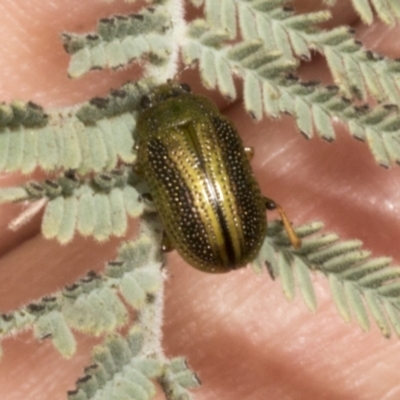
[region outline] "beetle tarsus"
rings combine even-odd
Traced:
[[[265,198],[265,203],[267,210],[275,210],[278,212],[284,226],[286,232],[293,247],[297,249],[301,247],[301,240],[297,235],[294,230],[286,214],[282,208],[281,206],[271,199],[267,198]]]
[[[169,252],[173,250],[174,250],[174,248],[169,238],[165,232],[164,233],[162,238],[161,247],[162,252]]]
[[[244,147],[244,150],[248,159],[248,160],[252,160],[254,156],[254,148],[252,147]]]
[[[149,193],[142,193],[144,194],[140,194],[138,198],[139,202],[143,202],[148,204],[152,204],[154,201],[152,195]]]

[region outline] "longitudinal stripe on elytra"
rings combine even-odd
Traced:
[[[214,246],[214,253],[221,256],[221,260],[225,265],[232,266],[239,260],[241,255],[237,236],[235,231],[229,228],[230,215],[226,207],[228,199],[222,195],[224,188],[220,188],[216,173],[212,167],[215,166],[223,167],[222,156],[219,152],[213,137],[208,134],[208,130],[195,125],[194,121],[190,121],[188,128],[188,135],[185,136],[186,140],[190,141],[189,145],[192,144],[195,151],[194,160],[199,159],[200,171],[204,174],[203,181],[205,189],[209,191],[209,199],[211,208],[217,216],[211,216],[216,222],[213,228],[213,234],[217,236],[222,236],[223,245],[218,248]],[[212,162],[212,156],[217,157],[217,162]],[[213,243],[212,239],[210,236],[210,243]],[[207,147],[208,140],[211,144]],[[221,254],[221,249],[225,250]],[[224,173],[227,171],[220,171]]]
[[[204,250],[207,246],[211,246],[211,251],[214,261],[222,262],[226,265],[233,265],[236,261],[232,240],[222,209],[222,203],[214,191],[213,183],[207,182],[212,179],[210,172],[205,169],[196,143],[197,152],[191,157],[187,147],[189,144],[184,140],[179,142],[180,150],[172,155],[159,139],[152,139],[149,144],[149,161],[152,166],[159,182],[164,182],[165,191],[171,191],[175,200],[168,204],[162,203],[159,208],[173,208],[167,213],[175,215],[185,214],[186,218],[180,219],[181,234],[196,239],[196,243],[191,250],[199,257],[204,257]],[[202,173],[202,179],[198,179],[196,189],[203,185],[203,190],[208,191],[207,196],[211,203],[202,213],[197,213],[202,196],[195,196],[198,191],[193,193],[193,183],[190,178],[190,171],[197,159],[201,167],[197,174]],[[179,153],[183,152],[187,156],[185,160],[180,160]],[[221,255],[221,245],[226,249]],[[204,233],[197,238],[196,232]],[[220,242],[220,246],[215,245],[216,241]],[[182,163],[178,169],[178,160]],[[206,243],[200,243],[207,237]],[[188,173],[181,173],[177,171],[185,171]],[[183,137],[187,139],[189,135]]]
[[[205,260],[208,262],[217,262],[213,257],[215,253],[211,251],[206,228],[201,215],[202,211],[197,205],[193,196],[193,189],[188,186],[187,179],[185,180],[181,172],[186,167],[177,168],[177,161],[172,159],[170,150],[159,138],[153,138],[148,144],[148,152],[149,170],[147,171],[149,181],[157,188],[158,192],[155,198],[156,205],[165,226],[171,233],[171,240],[174,242],[185,239],[186,245],[181,248],[184,254],[190,254],[199,260]],[[169,201],[165,201],[166,197]]]
[[[229,176],[230,187],[229,189],[233,196],[237,213],[242,217],[244,211],[246,214],[246,218],[241,218],[240,223],[241,243],[243,252],[247,252],[246,247],[250,248],[255,245],[254,238],[259,237],[259,233],[264,228],[260,224],[259,213],[260,201],[263,202],[262,198],[254,197],[254,193],[257,193],[258,185],[254,177],[250,166],[247,160],[247,156],[244,151],[242,143],[231,123],[221,116],[217,116],[213,118],[213,124],[217,141],[217,145],[223,154],[224,164],[227,176]]]

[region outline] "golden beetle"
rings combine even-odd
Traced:
[[[190,265],[207,272],[226,272],[244,266],[255,258],[265,237],[267,223],[264,209],[278,209],[293,246],[300,247],[300,242],[281,208],[271,200],[264,198],[251,170],[249,160],[252,150],[244,147],[233,123],[221,114],[214,103],[202,96],[191,94],[189,85],[169,82],[154,89],[147,95],[143,97],[141,102],[142,110],[139,115],[136,128],[138,153],[137,162],[137,169],[144,177],[149,185],[150,193],[165,229],[165,239]]]

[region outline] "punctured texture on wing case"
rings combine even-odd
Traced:
[[[266,228],[265,202],[253,174],[241,140],[233,124],[221,114],[213,103],[204,97],[188,93],[176,85],[166,84],[157,88],[149,96],[152,101],[150,107],[140,114],[137,125],[138,145],[138,169],[144,175],[171,244],[189,264],[201,270],[209,272],[225,272],[243,266],[256,257],[264,239]]]

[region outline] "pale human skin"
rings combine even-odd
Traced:
[[[285,300],[279,283],[272,282],[266,273],[256,276],[249,268],[223,275],[206,274],[188,267],[175,252],[168,255],[164,339],[165,351],[170,356],[185,355],[204,383],[194,396],[199,400],[359,399],[364,400],[381,399],[392,400],[400,398],[400,343],[395,337],[389,341],[382,338],[376,327],[367,335],[355,323],[344,325],[335,309],[324,277],[316,276],[315,283],[319,304],[316,314],[309,313],[299,297],[291,303]],[[257,125],[246,115],[240,102],[225,109],[236,124],[245,144],[256,149],[253,166],[264,193],[283,205],[291,219],[297,224],[318,220],[324,221],[327,231],[336,231],[345,239],[359,238],[377,256],[389,254],[399,263],[400,215],[398,197],[400,190],[400,168],[394,167],[388,171],[377,166],[366,146],[350,138],[342,124],[335,125],[339,140],[330,145],[318,138],[307,142],[297,131],[291,118],[286,117],[277,122],[267,120]],[[23,99],[49,106],[71,105],[97,95],[105,95],[109,89],[135,77],[135,69],[116,72],[92,73],[76,82],[65,77],[68,59],[57,37],[60,30],[83,32],[92,28],[99,17],[131,10],[130,6],[121,2],[110,4],[92,0],[26,2],[22,0],[1,1],[2,23],[0,27],[0,100]],[[101,271],[105,261],[113,259],[119,240],[114,239],[104,244],[78,238],[64,247],[40,237],[38,217],[18,232],[7,231],[6,226],[21,210],[21,205],[5,205],[0,207],[0,312],[6,312],[73,282],[90,269]],[[77,333],[78,353],[70,360],[63,360],[49,342],[37,343],[29,331],[3,341],[4,356],[0,363],[0,398],[4,400],[62,399],[89,362],[89,350],[94,340]],[[378,23],[367,29],[360,26],[348,2],[341,1],[333,22],[354,23],[358,37],[369,47],[393,57],[400,57],[398,42],[399,28],[390,29]],[[301,74],[306,79],[320,78],[328,84],[330,77],[319,59],[303,67]],[[27,179],[17,174],[2,174],[0,184],[5,187],[18,184]],[[204,92],[193,73],[181,77],[196,89]],[[321,1],[303,1],[300,7],[310,9]],[[227,106],[220,97],[212,95],[222,107]],[[272,212],[268,219],[277,218]]]

